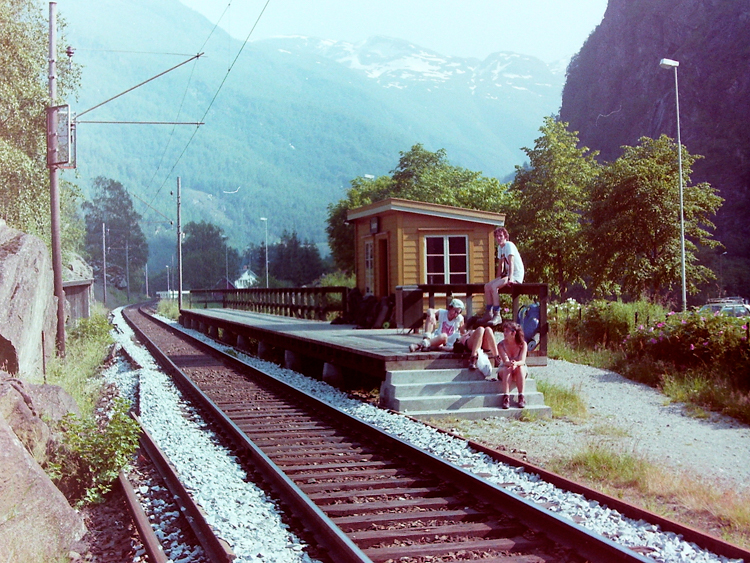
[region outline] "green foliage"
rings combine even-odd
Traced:
[[[646,296],[652,300],[678,288],[681,276],[681,264],[678,169],[675,143],[663,134],[659,139],[641,138],[637,147],[626,146],[621,157],[607,166],[592,184],[590,210],[586,216],[588,223],[585,235],[589,250],[588,270],[592,278],[593,289],[600,294],[605,293],[627,294],[634,298]],[[690,186],[690,177],[696,157],[682,147],[684,198],[686,274],[689,293],[696,293],[698,285],[714,277],[710,270],[696,263],[697,244],[708,247],[717,246],[707,229],[714,227],[709,218],[720,208],[722,200],[707,183]]]
[[[79,491],[78,505],[102,501],[104,496],[110,489],[120,470],[127,466],[137,448],[140,430],[138,425],[128,414],[129,407],[125,399],[117,398],[107,421],[100,424],[89,418],[80,419],[72,414],[66,415],[61,422],[64,437],[63,442],[68,454],[62,464],[62,474],[71,476]]]
[[[172,320],[177,321],[180,313],[177,300],[173,299],[160,299],[157,305],[157,313],[163,316]]]
[[[748,319],[706,314],[696,311],[681,314],[671,313],[664,319],[650,326],[639,325],[633,333],[626,338],[623,344],[628,358],[648,358],[653,361],[663,362],[673,367],[676,373],[691,369],[699,369],[720,372],[722,378],[731,381],[735,387],[744,391],[750,390],[750,347],[748,343]]]
[[[49,180],[46,165],[46,107],[49,102],[47,86],[48,52],[48,28],[47,19],[39,4],[30,0],[0,0],[0,217],[12,227],[38,236],[50,244]],[[80,72],[78,65],[58,65],[58,98],[62,101],[77,88]],[[58,60],[65,60],[64,50],[65,42],[64,35],[65,21],[58,19]],[[66,198],[67,186],[63,184],[61,188],[61,199]],[[63,238],[63,242],[69,242],[69,238]]]
[[[552,410],[552,416],[555,418],[567,418],[576,420],[588,418],[589,415],[585,398],[583,396],[580,387],[570,388],[548,382],[542,379],[537,379],[537,387],[539,392],[543,393],[545,402]]]
[[[580,148],[577,133],[567,131],[567,124],[548,116],[540,129],[542,136],[536,139],[534,149],[523,148],[529,159],[528,167],[516,166],[516,176],[512,186],[513,193],[518,196],[518,206],[510,215],[508,223],[513,230],[513,238],[517,243],[527,269],[526,278],[550,284],[552,291],[561,296],[565,295],[570,285],[584,282],[583,256],[587,247],[586,240],[581,236],[582,226],[581,217],[588,207],[587,186],[596,178],[600,168],[595,159],[597,152],[584,147]]]
[[[83,413],[92,412],[101,386],[101,381],[97,376],[100,366],[107,356],[112,340],[110,333],[111,327],[107,321],[107,311],[99,304],[95,304],[88,319],[81,319],[76,326],[68,331],[68,338],[66,342],[66,354],[64,358],[55,357],[48,367],[47,374],[47,382],[63,387],[74,399]]]
[[[403,152],[396,168],[391,171],[391,176],[381,176],[377,178],[366,178],[358,177],[351,181],[351,187],[347,193],[347,198],[328,206],[327,232],[329,243],[336,267],[346,272],[354,272],[354,231],[352,226],[345,223],[347,211],[391,197],[496,212],[507,212],[513,201],[506,187],[496,179],[483,176],[481,172],[476,172],[452,165],[447,161],[446,152],[443,148],[435,152],[428,151],[420,144],[416,144],[407,152]]]
[[[352,274],[348,274],[340,270],[333,272],[327,273],[320,277],[316,284],[317,285],[323,287],[346,287],[351,289],[355,287],[356,283],[356,277]]]
[[[183,229],[185,236],[182,246],[183,264],[183,283],[185,289],[216,288],[225,276],[228,260],[228,248],[222,229],[215,225],[202,220],[200,223],[190,222],[185,225]],[[234,271],[230,271],[229,276],[232,280]],[[172,289],[177,284],[172,283]]]
[[[108,280],[125,280],[129,272],[130,280],[140,282],[148,257],[148,245],[139,224],[141,217],[134,209],[132,200],[127,190],[120,182],[102,177],[97,177],[93,182],[91,201],[84,202],[82,206],[85,214],[86,236],[86,248],[95,271],[101,272],[104,258],[102,249],[103,239],[102,229],[106,227],[106,256]]]

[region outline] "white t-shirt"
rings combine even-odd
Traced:
[[[460,335],[460,327],[463,323],[465,318],[459,313],[452,321],[448,319],[448,311],[444,309],[439,309],[437,312],[437,334],[446,334],[448,337],[447,346],[453,346]]]
[[[497,257],[502,261],[508,262],[512,260],[513,266],[513,275],[511,281],[515,283],[522,283],[523,281],[525,271],[523,263],[517,248],[513,242],[506,241],[504,245],[497,247]]]

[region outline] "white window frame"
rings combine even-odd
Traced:
[[[429,279],[431,275],[440,275],[438,274],[433,274],[429,272],[427,248],[428,246],[428,239],[442,239],[443,243],[443,281],[434,281],[431,283],[442,283],[446,284],[455,283],[469,283],[469,239],[468,235],[449,234],[451,235],[425,235],[424,238],[423,254],[425,267],[425,272],[424,277],[425,283],[429,283]],[[451,238],[462,238],[465,242],[465,254],[461,255],[451,255],[449,252],[450,247],[449,243]],[[465,259],[466,271],[462,272],[452,272],[450,268],[450,260],[451,256],[463,256]],[[450,282],[450,276],[457,274],[463,274],[466,280],[462,282]]]

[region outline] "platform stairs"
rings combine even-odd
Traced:
[[[477,419],[496,417],[509,417],[518,418],[523,415],[546,417],[551,416],[551,408],[545,405],[543,394],[537,390],[536,381],[527,376],[525,384],[525,393],[526,405],[524,409],[517,408],[517,391],[514,384],[511,385],[511,400],[509,409],[501,409],[502,399],[500,381],[486,381],[479,371],[466,368],[446,368],[444,369],[424,369],[388,371],[380,390],[380,406],[420,419],[454,418]]]

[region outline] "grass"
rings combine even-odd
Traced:
[[[666,469],[631,453],[616,452],[609,447],[595,444],[587,444],[580,452],[552,461],[549,466],[551,470],[584,483],[607,494],[641,505],[658,514],[685,522],[691,526],[704,529],[735,544],[746,548],[750,547],[750,493],[743,493],[731,488],[724,488],[712,484],[702,477]]]
[[[553,418],[564,418],[574,420],[586,419],[589,415],[587,405],[585,399],[582,394],[580,386],[575,386],[570,388],[547,382],[539,378],[536,382],[538,391],[544,395],[545,404],[551,408]]]
[[[158,301],[157,309],[157,313],[165,317],[175,321],[179,319],[179,311],[178,304],[177,300],[171,299],[162,299]]]
[[[61,387],[73,397],[84,415],[92,413],[101,387],[101,379],[97,376],[107,356],[112,340],[109,331],[111,327],[107,319],[108,312],[101,304],[97,303],[92,307],[91,316],[87,319],[81,319],[73,329],[69,330],[66,342],[66,354],[64,358],[54,358],[48,367],[47,382]]]

